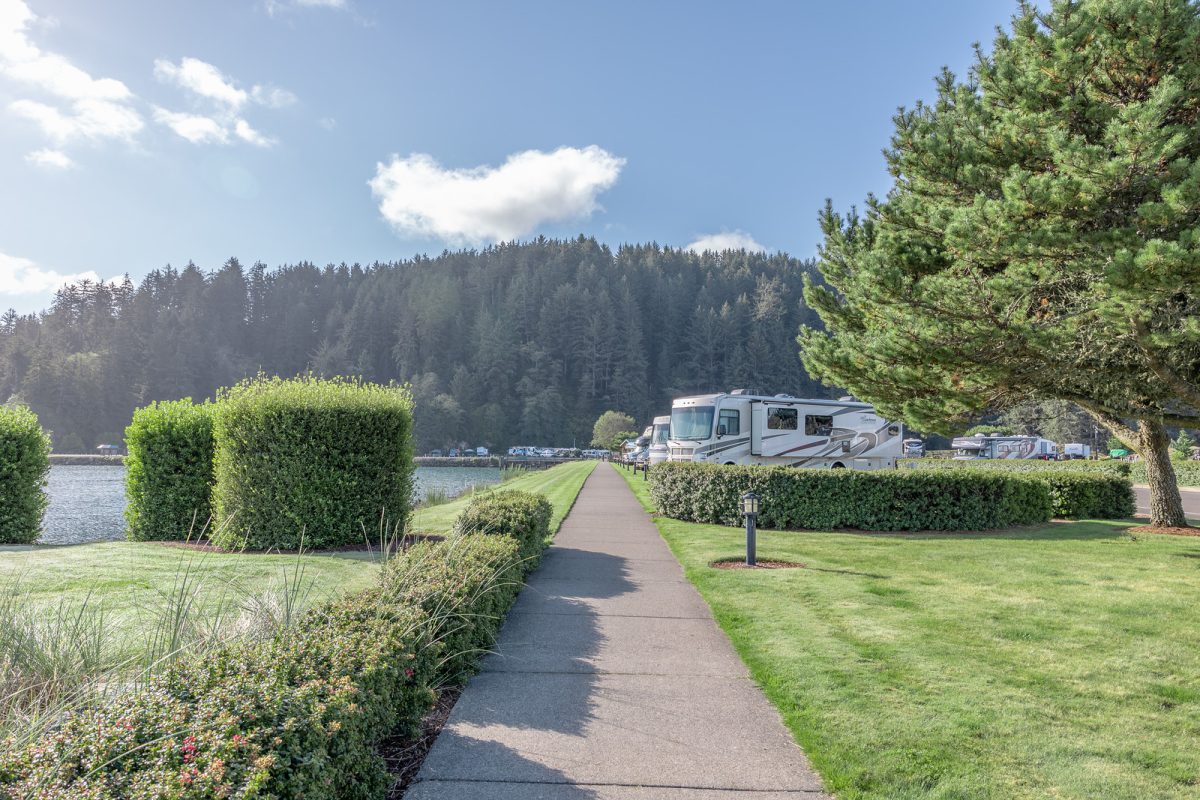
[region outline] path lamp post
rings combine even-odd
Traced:
[[[759,512],[760,498],[752,490],[742,495],[742,511],[745,518],[746,532],[746,556],[745,563],[749,566],[756,566],[756,517]]]

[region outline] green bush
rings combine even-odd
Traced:
[[[550,537],[549,527],[553,509],[549,501],[541,495],[517,491],[497,491],[476,495],[455,521],[454,530],[456,534],[477,534],[509,536],[517,540],[520,546],[519,552],[526,572],[532,569]]]
[[[1200,461],[1173,461],[1172,466],[1176,474],[1178,485],[1182,487],[1200,487]],[[1147,484],[1146,466],[1143,461],[1131,462],[1131,477],[1134,483]]]
[[[453,537],[443,542],[426,542],[413,546],[403,558],[393,559],[383,573],[384,592],[403,603],[415,606],[429,615],[432,626],[432,637],[441,644],[443,660],[438,672],[448,684],[461,683],[472,674],[480,656],[492,646],[506,613],[521,586],[522,570],[519,541],[511,537],[467,535]]]
[[[343,379],[325,380],[309,377],[288,380],[258,378],[221,392],[215,416],[214,544],[227,549],[319,549],[359,543],[376,535],[381,524],[402,529],[410,511],[413,483],[411,398],[406,390]]]
[[[1049,488],[1054,516],[1060,518],[1124,519],[1133,516],[1136,508],[1135,497],[1129,478],[1110,474],[1060,471],[1049,471],[1031,476],[1046,484]]]
[[[125,434],[128,455],[126,459],[126,482],[128,538],[135,541],[196,539],[209,524],[214,452],[212,404],[197,404],[186,398],[178,401],[156,402],[136,410]]]
[[[1009,472],[1037,474],[1056,471],[1079,472],[1094,472],[1129,477],[1131,470],[1131,463],[1120,460],[1085,460],[1047,461],[1036,459],[967,459],[961,460],[929,458],[899,460],[898,465],[902,468],[927,469],[988,469]]]
[[[22,544],[35,542],[40,535],[41,522],[48,502],[44,488],[49,469],[50,438],[42,429],[36,415],[25,406],[0,406],[0,544]]]
[[[685,521],[741,525],[740,497],[751,489],[762,498],[759,523],[767,528],[894,530],[981,530],[1044,522],[1051,517],[1051,496],[1047,485],[1029,476],[972,470],[914,470],[892,471],[810,470],[786,467],[732,466],[692,463],[667,463],[654,466],[649,473],[652,496],[660,513]]]

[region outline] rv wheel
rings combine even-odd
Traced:
[[[831,465],[831,469],[844,469],[845,465],[841,462],[836,462]]]
[[[725,462],[725,465],[728,466],[734,466],[735,464],[735,462]]]

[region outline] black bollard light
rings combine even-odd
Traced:
[[[745,518],[746,532],[746,556],[745,563],[749,566],[756,566],[756,518],[759,511],[760,497],[752,491],[749,491],[742,496],[742,511]]]

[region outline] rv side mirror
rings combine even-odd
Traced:
[[[727,434],[727,427],[724,425],[718,425],[717,430],[717,434],[718,438]]]

